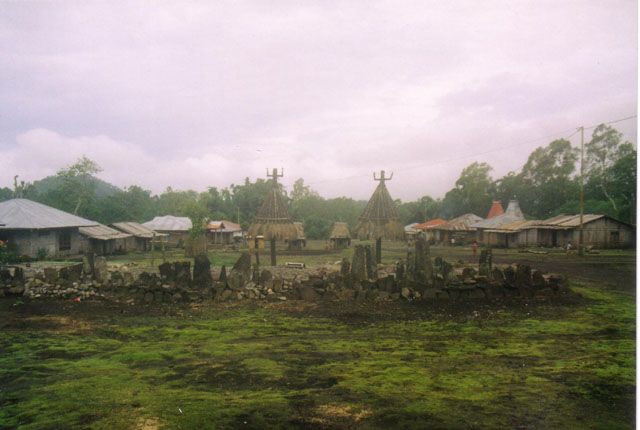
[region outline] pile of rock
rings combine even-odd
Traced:
[[[35,299],[43,297],[82,299],[98,298],[134,304],[210,300],[224,301],[235,300],[261,300],[274,301],[297,300],[356,300],[453,300],[460,301],[514,297],[553,296],[567,291],[565,278],[555,275],[545,275],[525,265],[493,267],[490,250],[482,250],[478,267],[455,267],[440,258],[431,261],[428,244],[419,240],[409,252],[405,261],[399,261],[392,265],[376,265],[371,247],[356,245],[352,262],[345,259],[337,266],[311,269],[261,268],[251,265],[251,255],[244,252],[228,274],[225,267],[212,269],[206,255],[195,256],[193,270],[190,262],[163,263],[155,270],[137,270],[127,267],[108,267],[104,258],[98,257],[82,264],[60,267],[47,267],[26,275],[20,267],[2,270],[0,274],[0,295],[18,295]]]

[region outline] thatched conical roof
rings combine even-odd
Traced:
[[[384,178],[384,171],[382,171],[380,179],[374,178],[380,182],[362,213],[355,227],[354,232],[359,238],[396,240],[401,239],[404,235],[404,230],[399,221],[399,216],[394,203],[385,185],[385,180],[390,178]]]
[[[350,239],[351,237],[349,231],[347,222],[335,222],[330,235],[330,239]]]
[[[268,191],[266,200],[260,209],[251,226],[249,227],[248,234],[253,237],[262,235],[266,241],[272,239],[281,240],[295,240],[298,236],[298,232],[288,212],[286,205],[277,185],[277,176],[275,176],[272,187]]]
[[[296,241],[297,240],[304,240],[306,239],[304,230],[304,226],[303,223],[299,222],[294,222],[293,224],[296,229],[297,233]]]

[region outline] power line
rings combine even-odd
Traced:
[[[405,168],[396,170],[395,171],[401,172],[423,168],[427,168],[437,165],[479,156],[527,144],[560,136],[572,131],[572,134],[564,138],[568,140],[580,131],[580,127],[556,132],[545,136],[517,143],[503,146],[485,151],[479,152],[458,157],[454,157],[434,162]],[[315,182],[308,184],[309,186],[323,183],[341,181],[369,176],[369,174],[360,174],[346,177],[330,179]],[[603,123],[607,125],[629,120],[637,117],[637,115],[633,115],[631,116]],[[599,124],[585,127],[583,129],[591,129],[601,125]]]

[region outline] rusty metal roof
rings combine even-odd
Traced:
[[[157,236],[163,235],[154,232],[153,230],[139,223],[135,222],[119,222],[110,224],[110,226],[114,228],[123,232],[128,233],[136,237],[142,238],[149,239],[153,238],[154,234]]]
[[[225,220],[221,221],[210,221],[205,228],[208,230],[211,230],[223,232],[233,232],[242,231],[241,225]]]
[[[443,219],[434,219],[414,226],[413,228],[416,229],[423,230],[427,229],[431,229],[442,224],[446,223],[447,221]]]
[[[508,224],[502,225],[498,228],[484,230],[487,232],[506,233],[516,233],[522,230],[535,227],[542,221],[538,220],[526,220],[522,219]]]
[[[79,230],[80,234],[96,240],[109,240],[122,239],[127,238],[133,236],[130,234],[124,233],[101,224],[100,225],[85,227],[80,227]]]
[[[483,220],[484,219],[472,213],[468,213],[460,216],[454,219],[441,224],[435,226],[432,230],[458,231],[472,231],[476,229],[470,226],[475,223]]]
[[[541,221],[537,226],[546,227],[555,227],[568,228],[579,227],[580,223],[580,215],[558,215],[558,216],[545,220]],[[607,215],[583,214],[583,224],[585,224],[602,218]]]

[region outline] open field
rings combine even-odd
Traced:
[[[634,250],[601,250],[581,257],[575,252],[568,254],[560,248],[536,250],[547,254],[523,253],[518,250],[493,248],[493,261],[497,264],[521,263],[531,265],[532,268],[549,273],[554,272],[563,273],[575,281],[597,283],[602,287],[631,291],[635,291],[635,268],[636,254]],[[301,251],[289,251],[283,246],[278,248],[278,263],[293,262],[302,262],[309,266],[334,264],[344,258],[351,261],[353,254],[353,248],[330,251],[326,250],[326,241],[308,241],[308,246]],[[462,261],[466,264],[478,264],[469,246],[431,246],[432,258],[441,257],[450,262]],[[391,263],[406,258],[407,246],[404,242],[388,242],[383,242],[383,263]],[[213,265],[223,265],[232,266],[240,255],[241,251],[248,251],[248,249],[229,250],[215,249],[208,254]],[[125,264],[133,262],[142,265],[151,265],[151,252],[106,257],[111,264]],[[174,248],[167,251],[167,261],[193,261],[185,256],[183,250]],[[268,248],[260,250],[261,265],[268,265],[270,261]],[[352,244],[369,244],[374,247],[376,243],[353,240]],[[163,261],[158,251],[155,256],[157,265]]]
[[[135,307],[98,302],[0,300],[0,428],[47,429],[176,429],[233,428],[378,429],[386,428],[481,429],[625,429],[634,427],[635,373],[635,252],[611,251],[579,258],[559,251],[544,255],[494,250],[494,262],[523,262],[569,275],[574,294],[553,301],[447,302],[312,303],[306,302],[160,305]],[[281,257],[279,261],[332,262],[351,254],[351,249],[339,253]],[[470,259],[470,249],[433,247],[432,256],[444,255],[450,261]],[[385,250],[386,260],[402,257],[406,248],[395,245]],[[218,253],[213,258],[235,260],[237,253]]]

